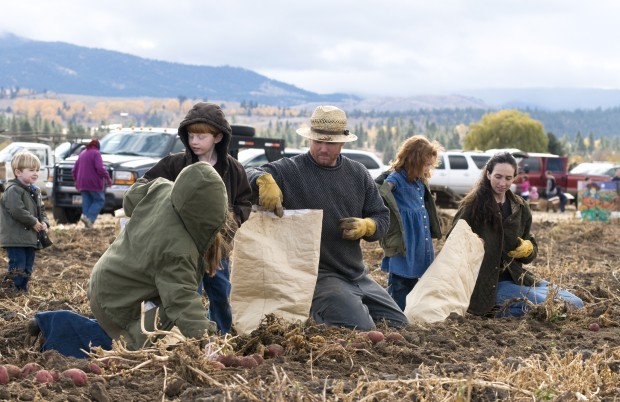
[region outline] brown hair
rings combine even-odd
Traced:
[[[430,177],[430,171],[425,173],[425,167],[428,159],[435,158],[433,168],[439,164],[439,153],[445,149],[436,141],[430,141],[425,137],[421,135],[416,135],[407,139],[401,144],[394,160],[391,165],[391,169],[395,171],[406,170],[408,181],[413,182],[416,178],[420,178],[426,182]]]
[[[232,212],[228,212],[227,221],[216,235],[210,246],[204,254],[203,258],[204,266],[204,271],[211,277],[213,277],[220,266],[221,260],[229,255],[232,248],[232,240],[237,227],[237,225]]]
[[[202,122],[198,122],[190,124],[187,127],[187,133],[204,134],[211,134],[215,136],[216,136],[221,133],[220,132],[217,128],[209,124]]]

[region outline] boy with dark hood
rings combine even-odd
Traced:
[[[151,180],[161,177],[174,181],[184,167],[200,161],[206,162],[213,166],[224,182],[228,196],[229,211],[233,213],[235,222],[239,225],[248,219],[251,209],[251,190],[245,170],[237,160],[228,154],[228,150],[232,135],[232,130],[221,108],[214,103],[199,102],[193,106],[179,125],[178,134],[186,148],[185,152],[169,155],[161,160],[145,174],[144,179]],[[205,275],[202,282],[209,300],[209,318],[217,323],[219,331],[224,334],[229,332],[232,324],[232,312],[229,300],[230,290],[228,259],[224,259],[215,276],[211,277]]]

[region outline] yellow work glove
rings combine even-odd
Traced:
[[[518,238],[520,242],[519,246],[513,250],[508,253],[508,256],[514,258],[518,259],[527,257],[531,255],[533,251],[533,245],[531,241]]]
[[[375,221],[369,218],[358,218],[351,217],[340,219],[340,227],[343,231],[342,237],[347,240],[356,240],[361,238],[370,236],[374,234],[376,230],[376,225]]]
[[[266,174],[259,177],[256,181],[259,191],[259,205],[264,207],[268,210],[274,212],[277,216],[282,217],[283,215],[283,206],[282,208],[283,195],[280,189],[271,174]]]

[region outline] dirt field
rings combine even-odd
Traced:
[[[620,266],[619,258],[620,225],[617,220],[606,224],[580,222],[567,214],[535,213],[534,231],[540,246],[539,256],[530,268],[540,276],[572,290],[587,303],[581,311],[567,311],[563,303],[547,303],[537,307],[523,319],[491,319],[472,316],[450,318],[446,322],[430,325],[412,325],[399,331],[403,338],[373,344],[357,332],[312,325],[288,325],[271,316],[252,336],[220,339],[213,346],[220,346],[239,356],[259,354],[266,358],[258,367],[231,367],[220,369],[193,343],[183,343],[169,349],[162,347],[131,354],[119,347],[111,352],[100,351],[87,360],[66,358],[54,352],[36,351],[36,341],[27,338],[26,324],[36,311],[67,309],[89,315],[85,291],[91,268],[114,238],[113,220],[109,216],[97,222],[93,230],[86,231],[80,226],[56,227],[51,235],[56,245],[37,254],[30,295],[15,298],[0,291],[0,363],[21,366],[35,361],[48,370],[83,369],[88,374],[88,383],[81,387],[62,379],[47,385],[37,385],[33,378],[15,379],[0,387],[0,400],[95,401],[173,401],[268,400],[289,401],[314,400],[374,401],[397,400],[439,401],[444,400],[515,400],[612,401],[620,398]],[[384,285],[386,277],[378,270],[381,252],[377,244],[365,244],[365,257],[374,277]],[[278,344],[284,347],[283,355],[267,358],[264,346]],[[104,370],[101,375],[91,372],[87,365],[95,361]],[[378,328],[387,335],[393,330]],[[590,330],[595,322],[600,331]],[[3,270],[6,266],[6,256],[3,252]]]

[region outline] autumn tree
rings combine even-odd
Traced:
[[[526,113],[520,112],[516,110],[502,110],[497,112],[485,114],[479,122],[470,125],[470,129],[464,138],[463,144],[465,150],[483,150],[495,148],[517,148],[524,151],[535,152],[547,152],[548,142],[548,138],[541,122],[533,119]]]

